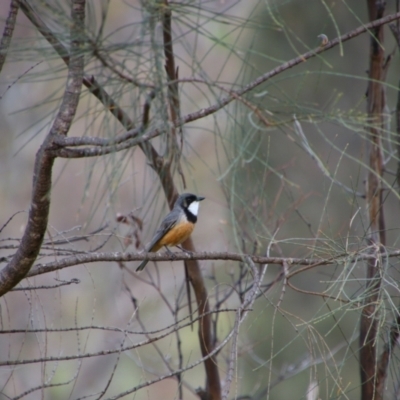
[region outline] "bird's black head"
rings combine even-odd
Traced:
[[[199,206],[199,202],[205,199],[205,197],[197,196],[193,194],[189,193],[184,193],[179,196],[175,204],[175,207],[182,207],[186,214],[188,219],[192,222],[196,222],[197,221],[197,217]]]

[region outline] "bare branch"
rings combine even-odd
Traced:
[[[61,283],[54,285],[33,286],[31,287],[15,287],[11,290],[14,291],[24,291],[29,290],[52,289],[73,284],[79,284],[80,282],[80,280],[75,278],[68,281],[61,281]]]
[[[319,47],[313,50],[311,50],[295,58],[284,63],[259,77],[239,90],[232,91],[232,94],[222,99],[217,103],[211,106],[189,114],[182,118],[179,124],[185,124],[212,114],[221,109],[234,100],[239,96],[241,96],[250,91],[275,76],[304,62],[318,55],[323,52],[328,50],[359,35],[372,29],[389,23],[400,18],[400,12],[397,12],[363,25],[345,34],[330,41],[323,47]]]
[[[171,324],[162,328],[154,330],[139,331],[135,331],[130,329],[124,329],[112,327],[94,325],[86,326],[78,326],[63,328],[51,328],[51,327],[31,329],[1,329],[0,334],[29,333],[39,333],[44,332],[49,333],[68,332],[72,332],[90,330],[101,330],[121,333],[125,334],[144,335],[157,334],[166,330],[174,328],[180,330],[191,325],[194,322],[198,321],[204,315],[200,315],[192,321],[187,322],[184,324],[181,323],[191,317],[187,316],[179,320],[176,320]],[[230,308],[226,308],[224,309],[213,310],[208,313],[211,314],[217,314],[227,312],[236,312],[238,309]],[[246,310],[251,312],[251,309]]]
[[[10,8],[9,12],[3,32],[0,44],[0,72],[1,72],[5,62],[7,54],[11,41],[19,8],[19,0],[10,0]]]
[[[50,205],[51,179],[54,157],[47,153],[47,149],[51,146],[52,142],[57,135],[66,135],[70,128],[78,105],[83,77],[84,57],[82,50],[82,34],[85,16],[85,0],[75,0],[72,4],[71,45],[71,56],[66,86],[60,109],[49,132],[36,156],[34,171],[31,205],[26,228],[19,247],[12,259],[0,272],[0,297],[7,292],[23,279],[30,269],[37,257],[47,228],[48,217]]]
[[[55,149],[53,155],[65,158],[78,158],[99,156],[128,149],[137,145],[141,145],[162,134],[160,130],[154,130],[136,138],[143,131],[143,127],[133,128],[133,123],[123,111],[100,86],[93,77],[85,77],[83,82],[92,92],[112,113],[128,131],[117,137],[109,139],[81,137],[71,138],[58,138],[56,142],[59,147],[72,146],[103,146],[103,149],[86,148],[73,150],[65,148]],[[214,113],[236,99],[243,101],[242,95],[252,90],[269,79],[323,52],[357,36],[373,28],[379,27],[392,21],[400,18],[400,13],[396,13],[369,23],[331,41],[327,45],[308,52],[283,64],[258,78],[241,89],[234,91],[226,89],[230,94],[215,105],[209,107],[187,115],[173,124],[178,127]],[[65,50],[62,45],[49,31],[44,23],[29,9],[28,16],[64,60],[67,64],[69,59],[65,55]],[[143,150],[149,154],[152,166],[160,175],[160,157],[153,147]],[[168,81],[168,87],[174,86],[178,82],[184,82],[191,81],[204,83],[204,81],[196,79],[182,79]],[[23,10],[27,7],[23,0],[21,6]],[[162,168],[164,174],[165,168]]]
[[[259,264],[271,264],[284,265],[285,262],[288,266],[299,265],[307,266],[302,269],[298,270],[287,276],[288,279],[297,274],[314,267],[339,263],[352,263],[371,260],[375,260],[375,255],[362,253],[357,254],[351,253],[348,254],[344,253],[331,258],[294,258],[272,257],[266,257],[248,254],[217,252],[194,252],[190,254],[183,252],[173,253],[173,256],[169,253],[142,253],[120,252],[112,252],[108,253],[95,253],[74,255],[60,260],[42,264],[36,264],[34,268],[29,272],[28,277],[34,276],[81,264],[96,262],[120,262],[141,261],[145,259],[156,262],[163,261],[171,261],[220,260],[226,260],[242,262],[245,257],[250,257],[253,262]],[[382,259],[385,259],[400,256],[400,250],[382,254]]]
[[[203,356],[206,375],[206,393],[210,396],[210,400],[217,400],[221,398],[221,385],[219,376],[218,365],[216,361],[216,350],[212,327],[212,323],[211,314],[209,314],[209,303],[208,294],[200,268],[199,264],[196,260],[188,259],[186,262],[188,274],[194,291],[198,307],[199,313],[203,315],[199,323],[198,333],[201,351]],[[195,252],[195,248],[192,239],[190,238],[183,243],[183,247],[191,252]],[[234,330],[230,333],[233,334]]]
[[[33,364],[40,362],[63,361],[68,361],[95,357],[106,356],[112,354],[119,354],[119,353],[135,349],[160,340],[168,336],[177,329],[181,329],[192,324],[189,322],[178,327],[174,323],[170,330],[157,336],[131,345],[119,347],[117,348],[95,352],[82,354],[55,356],[44,357],[36,359],[29,359],[0,361],[0,366],[22,365]],[[223,348],[233,335],[233,329],[220,344],[209,354],[205,357],[201,358],[192,364],[181,369],[173,372],[156,380],[159,381],[176,375],[192,368],[202,363],[208,358],[212,357]],[[135,387],[135,391],[145,386],[147,386],[152,383],[148,383],[143,386],[139,385]],[[128,331],[121,331],[127,336]]]
[[[140,128],[129,131],[116,140],[120,141],[121,137],[124,136],[123,142],[115,145],[100,147],[89,147],[76,149],[66,148],[59,148],[59,144],[53,146],[52,150],[49,151],[54,157],[69,158],[81,158],[94,157],[113,153],[131,148],[137,145],[142,146],[152,139],[159,136],[162,132],[157,129],[137,137],[137,133],[140,133],[141,129]],[[86,142],[90,141],[101,143],[101,138],[83,138]],[[61,138],[57,143],[63,143]],[[75,145],[79,146],[82,144],[77,144]],[[129,138],[131,136],[134,138]]]

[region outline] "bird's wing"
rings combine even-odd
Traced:
[[[146,251],[151,251],[154,246],[165,234],[167,232],[177,223],[176,215],[172,214],[168,214],[162,222],[159,229],[156,232],[152,240],[146,248]]]

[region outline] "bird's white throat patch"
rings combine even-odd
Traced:
[[[188,209],[194,216],[197,216],[199,208],[199,202],[197,201],[192,202],[189,206]]]

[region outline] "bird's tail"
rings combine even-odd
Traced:
[[[142,261],[140,265],[136,268],[136,271],[142,271],[145,267],[149,261],[150,260],[146,260],[146,259]]]

